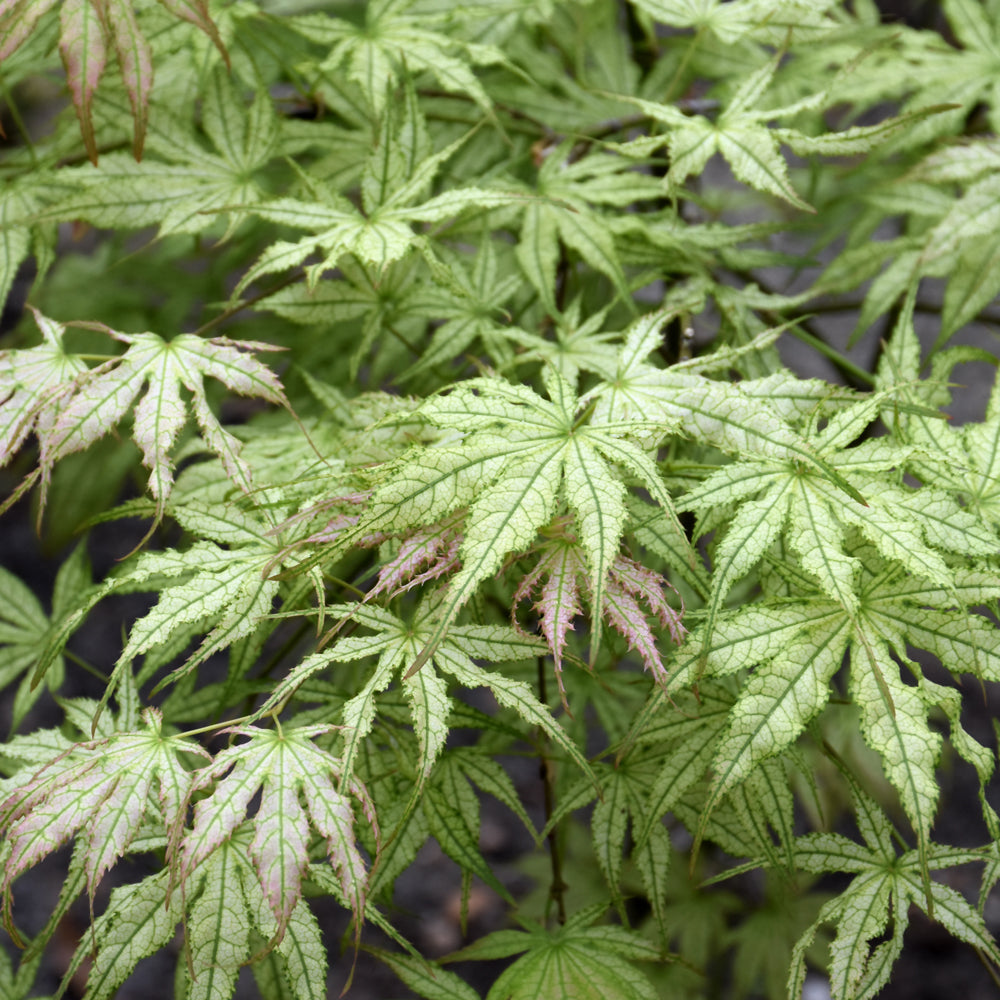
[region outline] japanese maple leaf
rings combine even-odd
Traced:
[[[859,126],[814,137],[790,128],[771,128],[768,122],[783,117],[792,117],[804,111],[823,109],[838,100],[839,75],[827,89],[780,108],[761,107],[763,94],[771,84],[784,56],[782,52],[746,76],[715,120],[699,114],[687,115],[675,106],[629,97],[622,98],[636,105],[654,120],[669,127],[665,137],[646,136],[633,141],[633,148],[648,155],[659,141],[668,147],[671,165],[664,182],[674,190],[689,177],[700,175],[711,157],[718,152],[726,159],[737,179],[761,192],[777,196],[797,208],[811,212],[815,210],[798,195],[790,182],[787,164],[779,146],[788,145],[796,155],[848,155],[868,153],[894,134],[927,116],[940,112],[945,106],[938,105],[918,109],[871,126]],[[719,5],[719,10],[734,9],[735,4]],[[628,152],[628,143],[621,150]]]
[[[862,844],[837,833],[813,833],[795,839],[791,857],[795,870],[819,875],[836,871],[852,877],[846,888],[823,905],[815,922],[804,932],[794,947],[788,985],[788,996],[801,996],[806,975],[805,955],[822,924],[833,925],[837,930],[829,949],[832,995],[857,1000],[876,996],[890,979],[892,968],[902,951],[912,903],[942,925],[949,933],[984,953],[995,964],[1000,965],[1000,951],[982,916],[960,893],[944,882],[930,879],[927,872],[990,860],[986,852],[931,844],[926,857],[914,850],[898,852],[898,835],[878,805],[850,781]]]
[[[71,171],[74,192],[42,213],[40,218],[54,220],[85,220],[99,227],[137,229],[158,224],[160,237],[175,233],[200,233],[206,228],[208,214],[229,214],[228,236],[247,215],[239,208],[258,202],[264,194],[253,177],[275,156],[278,136],[272,101],[266,90],[259,92],[249,108],[245,107],[225,70],[220,67],[209,76],[202,104],[201,125],[213,148],[208,151],[188,123],[159,107],[148,128],[147,155],[140,164],[125,153],[111,152],[103,156],[99,165],[86,165]]]
[[[667,603],[663,589],[671,586],[662,576],[619,553],[610,565],[600,608],[593,608],[592,618],[602,616],[638,652],[645,666],[662,685],[667,678],[653,629],[643,608],[643,603],[675,642],[680,642],[685,631],[680,623],[681,614]],[[556,675],[563,704],[568,708],[562,677],[562,657],[574,617],[580,613],[580,584],[588,579],[586,551],[572,534],[557,528],[540,549],[538,562],[520,583],[511,602],[514,608],[537,591],[538,597],[535,607],[540,617],[540,626],[553,655]]]
[[[920,489],[886,483],[884,474],[907,463],[913,451],[884,436],[854,444],[887,400],[873,395],[834,413],[826,427],[810,435],[817,459],[868,501],[863,505],[839,491],[824,471],[804,468],[800,461],[760,455],[733,462],[711,475],[680,502],[683,507],[713,518],[715,528],[724,517],[731,523],[714,550],[715,573],[708,609],[708,629],[733,584],[757,563],[777,537],[783,536],[805,570],[816,579],[824,593],[852,614],[860,603],[855,583],[861,563],[845,549],[845,533],[856,528],[885,557],[926,580],[945,586],[952,576],[944,554],[989,555],[997,551],[997,538],[981,521],[944,492],[927,486]]]
[[[523,287],[523,281],[515,269],[502,267],[505,247],[498,241],[484,234],[470,260],[468,256],[448,255],[446,259],[454,283],[449,285],[421,283],[421,293],[413,297],[409,304],[412,313],[440,322],[418,361],[401,376],[402,381],[462,355],[475,340],[479,341],[495,364],[502,365],[513,358],[511,327],[500,322],[506,306]]]
[[[584,317],[582,297],[577,296],[554,320],[550,338],[514,328],[508,334],[510,339],[527,349],[516,358],[518,364],[540,360],[552,365],[570,384],[576,384],[582,371],[593,372],[606,379],[613,379],[617,368],[620,346],[617,342],[621,334],[603,329],[608,309],[590,312]]]
[[[431,306],[434,302],[425,286],[424,273],[417,256],[409,256],[381,268],[370,264],[363,265],[349,255],[340,260],[336,280],[320,279],[316,284],[297,282],[265,298],[258,306],[294,322],[309,325],[337,325],[360,320],[360,332],[350,358],[350,376],[356,380],[361,363],[375,344],[380,344],[386,329],[393,328],[408,340],[419,341],[426,328]]]
[[[560,256],[560,241],[578,254],[591,267],[607,276],[623,301],[631,308],[632,299],[610,221],[601,209],[621,210],[635,202],[658,197],[659,181],[635,171],[634,164],[621,157],[595,153],[575,161],[571,159],[572,143],[566,143],[550,151],[540,166],[532,193],[542,196],[534,201],[526,201],[516,253],[524,273],[536,288],[550,313],[559,313],[555,299],[556,277]]]
[[[410,86],[404,100],[386,107],[361,177],[361,210],[345,197],[324,188],[311,188],[307,198],[280,198],[250,207],[259,217],[313,234],[293,242],[279,241],[266,248],[236,286],[235,295],[261,275],[299,265],[319,249],[323,259],[306,267],[308,286],[313,289],[324,272],[337,267],[341,258],[350,253],[362,264],[381,271],[417,248],[423,256],[434,275],[448,285],[448,267],[436,255],[429,240],[414,227],[419,223],[443,222],[468,210],[481,210],[524,201],[526,196],[515,192],[469,186],[452,188],[428,198],[431,186],[442,165],[468,140],[470,132],[435,153],[430,150],[424,119]]]
[[[438,641],[482,581],[497,571],[508,554],[527,550],[535,543],[538,530],[553,520],[561,501],[568,506],[580,534],[594,607],[603,608],[607,577],[618,551],[627,516],[625,475],[634,475],[666,512],[672,512],[672,503],[654,462],[633,438],[664,426],[661,421],[597,419],[559,375],[548,369],[544,376],[550,399],[546,400],[528,387],[497,378],[479,378],[458,384],[420,406],[418,417],[447,434],[439,444],[417,448],[391,468],[389,478],[376,490],[365,513],[353,529],[343,532],[333,546],[341,550],[375,530],[396,533],[436,521],[462,507],[468,508],[460,551],[461,569],[452,576],[434,641]],[[674,523],[679,538],[685,533]]]
[[[221,509],[193,502],[172,510],[177,521],[200,540],[186,549],[143,552],[133,565],[108,583],[108,589],[143,589],[147,581],[154,580],[160,595],[151,611],[134,623],[116,667],[116,672],[134,657],[168,641],[170,637],[191,623],[211,623],[213,627],[199,647],[167,680],[174,680],[193,669],[212,654],[254,631],[260,618],[270,613],[281,584],[266,572],[278,559],[280,543],[272,534],[272,522],[231,507]]]
[[[309,863],[309,824],[325,839],[330,860],[338,873],[344,895],[359,922],[364,912],[367,880],[366,864],[355,842],[354,815],[350,798],[356,799],[378,838],[377,819],[365,788],[344,769],[342,761],[314,744],[313,739],[330,731],[330,725],[268,730],[246,725],[229,731],[248,740],[219,753],[210,765],[196,772],[191,791],[211,791],[196,803],[193,829],[184,836],[181,847],[180,873],[186,879],[231,836],[245,818],[250,801],[260,789],[261,805],[253,819],[254,834],[249,849],[257,878],[282,933],[301,894],[301,879]]]
[[[506,661],[535,657],[546,648],[537,640],[504,626],[454,625],[431,654],[423,670],[407,675],[406,669],[435,635],[440,595],[434,593],[420,603],[409,622],[379,607],[361,603],[327,608],[329,616],[358,624],[374,634],[359,634],[338,638],[330,648],[311,655],[290,671],[257,713],[258,717],[283,706],[306,680],[335,663],[350,662],[376,656],[379,660],[361,690],[345,703],[343,711],[344,737],[343,765],[346,771],[353,767],[364,738],[370,733],[376,715],[376,696],[387,688],[397,676],[402,675],[401,688],[408,703],[420,752],[417,764],[419,789],[424,784],[443,748],[449,729],[448,720],[452,707],[446,688],[449,677],[465,687],[488,687],[500,705],[512,709],[532,725],[538,726],[586,772],[590,770],[578,749],[525,683],[479,666],[475,660]]]
[[[129,346],[124,354],[76,378],[71,395],[63,402],[54,420],[40,432],[43,490],[53,464],[62,457],[85,448],[111,430],[116,423],[134,409],[133,437],[142,451],[144,464],[150,469],[149,486],[161,518],[173,486],[171,450],[188,417],[180,391],[182,386],[191,393],[194,415],[207,447],[220,457],[231,480],[245,493],[251,489],[251,471],[240,456],[240,443],[224,429],[209,408],[202,380],[211,376],[239,394],[261,397],[272,403],[287,405],[280,383],[271,370],[244,352],[275,349],[269,345],[217,338],[205,339],[192,334],[180,334],[168,342],[155,333],[124,334],[99,323],[76,323],[87,328],[98,330]]]
[[[177,755],[186,752],[207,756],[196,743],[162,733],[160,713],[154,708],[143,712],[143,729],[133,732],[117,732],[107,738],[76,744],[49,760],[0,804],[0,833],[11,846],[0,887],[5,895],[5,909],[9,909],[10,884],[21,874],[82,830],[87,842],[84,865],[91,895],[103,874],[126,850],[147,816],[149,798],[156,788],[162,826],[168,828],[182,819],[192,775],[181,763]]]
[[[106,66],[109,46],[114,49],[131,107],[135,127],[133,153],[136,160],[141,159],[147,126],[149,98],[153,80],[152,50],[141,30],[131,0],[0,0],[0,63],[13,53],[32,33],[41,19],[58,5],[60,24],[59,48],[89,158],[96,164],[98,155],[92,119],[92,101]],[[209,13],[206,0],[159,0],[162,6],[176,16],[195,25],[209,36],[226,59],[225,49]]]
[[[187,982],[186,997],[219,998],[231,997],[241,968],[261,957],[258,938],[269,942],[269,953],[287,979],[283,987],[294,1000],[314,1000],[325,993],[328,965],[318,923],[306,900],[296,903],[284,927],[280,929],[256,876],[249,850],[249,823],[244,823],[228,841],[202,861],[186,880],[184,893],[174,890],[170,870],[159,871],[138,882],[113,889],[105,911],[94,922],[91,933],[84,935],[66,971],[67,982],[88,961],[87,996],[93,1000],[112,1000],[139,961],[165,947],[174,939],[178,923],[183,923],[186,958],[180,973]]]
[[[860,711],[860,727],[866,741],[881,756],[886,776],[895,788],[922,846],[927,846],[940,791],[934,773],[943,738],[929,723],[929,715],[938,705],[951,723],[953,745],[977,770],[983,783],[993,770],[992,756],[961,727],[961,692],[932,682],[909,657],[910,647],[931,652],[957,678],[968,672],[983,680],[1000,680],[1000,641],[991,622],[965,609],[1000,597],[1000,583],[996,575],[952,568],[945,586],[905,573],[896,561],[883,559],[872,545],[858,545],[854,538],[858,566],[857,605],[851,609],[816,590],[806,598],[766,601],[725,613],[692,633],[671,664],[667,692],[694,682],[701,675],[724,677],[752,669],[731,711],[730,720],[714,751],[714,779],[703,814],[701,828],[718,799],[741,783],[763,761],[788,749],[834,694],[833,680],[849,654],[849,695]],[[800,593],[810,594],[810,578],[795,566],[787,568]],[[901,662],[918,679],[914,686],[901,679]],[[662,706],[668,695],[656,691],[651,702]]]
[[[359,85],[377,116],[384,109],[387,99],[387,81],[395,82],[408,74],[426,72],[433,76],[442,90],[470,97],[487,113],[492,113],[492,101],[469,66],[507,63],[503,51],[495,46],[467,41],[460,37],[432,30],[436,23],[446,23],[451,13],[411,12],[415,0],[381,0],[365,5],[363,25],[324,15],[307,15],[290,19],[289,24],[313,41],[331,46],[320,66],[320,73],[336,72],[346,63],[348,77]]]

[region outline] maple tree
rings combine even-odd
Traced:
[[[0,198],[0,300],[23,317],[0,350],[0,513],[32,520],[54,549],[78,533],[46,596],[0,567],[0,675],[11,725],[0,747],[0,910],[17,959],[0,954],[0,995],[35,997],[59,925],[81,897],[90,914],[57,995],[85,972],[87,1000],[110,1000],[147,955],[174,951],[177,1000],[228,1000],[247,965],[266,1000],[313,1000],[375,962],[424,999],[801,997],[811,976],[839,1000],[874,998],[906,960],[906,930],[916,910],[975,951],[996,983],[1000,964],[985,905],[1000,875],[1000,822],[991,799],[997,747],[971,716],[1000,681],[1000,381],[971,421],[952,420],[966,365],[997,366],[997,352],[970,345],[1000,288],[998,220],[1000,0],[944,0],[930,31],[887,21],[872,0],[285,0],[0,0],[3,147]],[[432,838],[455,875],[462,946],[441,958],[403,933],[397,885]],[[45,927],[27,931],[13,889],[72,843],[64,886]],[[534,847],[517,862],[539,885],[524,892],[481,845],[484,809],[496,806]],[[939,830],[949,768],[968,776],[978,846],[948,844]],[[77,638],[119,597],[146,595],[111,651],[85,656]],[[497,898],[508,924],[468,935],[474,882]],[[312,902],[322,896],[342,907],[349,928],[340,957]],[[65,88],[64,107],[36,122],[31,95],[41,86]],[[91,571],[98,539],[115,546],[110,570]],[[114,531],[139,520],[131,550]],[[476,980],[474,962],[504,962]]]

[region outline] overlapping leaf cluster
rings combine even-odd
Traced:
[[[28,949],[18,967],[0,962],[0,993],[25,998],[61,919],[84,892],[94,920],[65,972],[64,989],[89,959],[87,998],[111,998],[139,961],[182,936],[175,996],[226,1000],[247,964],[267,1000],[326,996],[329,974],[344,984],[373,923],[395,943],[368,950],[420,997],[469,999],[482,994],[395,930],[397,882],[430,838],[460,874],[458,931],[465,935],[479,881],[520,928],[495,926],[448,958],[507,961],[485,997],[801,996],[808,964],[845,1000],[875,997],[900,959],[911,903],[1000,967],[984,904],[998,877],[999,820],[989,796],[996,749],[970,716],[1000,681],[1000,387],[971,422],[954,424],[955,383],[997,356],[968,342],[1000,290],[996,185],[1000,1],[946,0],[929,30],[884,22],[874,2],[783,0],[369,0],[271,5],[180,0],[0,0],[0,76],[12,126],[0,170],[0,297],[15,313],[26,290],[33,313],[0,352],[0,466],[12,519],[36,496],[36,522],[53,543],[90,531],[96,580],[81,542],[58,570],[48,605],[13,569],[0,569],[0,683],[12,692],[11,733],[0,749],[0,853],[6,930]],[[74,846],[63,892],[47,926],[27,941],[12,903],[14,882],[69,840]],[[980,848],[939,843],[943,766],[953,760],[971,775]],[[493,863],[485,847],[495,804],[534,855],[519,863],[542,881],[533,895]],[[355,957],[330,957],[310,898],[329,895],[351,914]],[[71,102],[50,121],[28,114],[33,85],[64,75]],[[104,611],[139,600],[110,649],[92,652],[87,636]],[[767,900],[752,891],[720,891],[719,881],[766,869]],[[976,903],[952,888],[956,868],[975,863]],[[125,854],[152,865],[147,877],[122,885]],[[837,896],[810,881],[829,872],[848,877]],[[946,279],[939,303],[924,278]]]

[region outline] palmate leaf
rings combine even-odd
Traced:
[[[571,158],[572,146],[567,142],[549,151],[539,169],[534,190],[541,199],[525,204],[516,256],[525,274],[535,287],[550,313],[560,313],[555,300],[556,274],[560,256],[559,241],[577,253],[587,265],[607,276],[624,303],[632,309],[632,301],[620,254],[615,244],[611,221],[615,216],[605,216],[599,209],[605,207],[620,211],[632,203],[661,196],[660,185],[652,178],[635,171],[633,164],[624,158],[594,153],[574,162]]]
[[[788,997],[801,997],[805,976],[805,954],[822,924],[834,924],[838,930],[830,948],[831,995],[839,1000],[870,1000],[888,983],[893,965],[901,954],[912,903],[957,938],[973,946],[994,964],[1000,964],[1000,952],[981,915],[952,887],[926,878],[926,869],[940,870],[985,860],[984,852],[930,844],[926,856],[913,850],[898,854],[889,838],[875,839],[866,833],[864,846],[836,833],[821,833],[799,837],[793,846],[793,860],[797,870],[815,874],[842,872],[854,876],[845,891],[822,905],[816,920],[795,944],[788,982]],[[850,783],[863,832],[868,828],[866,817],[874,817],[882,829],[889,830],[889,823],[873,801]],[[884,939],[891,920],[892,936]]]
[[[71,609],[49,631],[34,670],[32,684],[37,684],[57,659],[71,634],[100,601],[114,593],[158,589],[160,597],[148,613],[132,624],[126,643],[109,680],[102,707],[128,671],[135,656],[148,655],[140,675],[144,683],[166,663],[182,654],[197,634],[208,633],[188,659],[160,681],[155,690],[182,679],[213,654],[258,631],[261,620],[269,614],[282,586],[265,571],[282,561],[282,540],[271,535],[273,524],[231,506],[214,507],[194,500],[172,510],[177,521],[200,539],[185,549],[144,552],[117,574],[80,594]],[[305,578],[306,590],[317,582],[312,575]],[[142,514],[150,509],[144,502]]]
[[[850,128],[842,132],[811,136],[789,128],[771,128],[767,122],[809,110],[820,110],[839,100],[839,89],[834,85],[784,107],[763,109],[759,106],[783,59],[783,52],[747,76],[714,121],[702,115],[687,115],[674,106],[636,98],[622,98],[638,106],[655,121],[669,127],[662,141],[670,152],[671,165],[665,181],[669,188],[678,189],[690,175],[700,175],[711,157],[718,152],[728,162],[736,178],[756,190],[779,197],[799,209],[815,211],[792,187],[780,145],[788,145],[797,155],[852,155],[872,152],[890,136],[951,106],[939,104],[914,110],[872,126]],[[646,153],[651,152],[656,139],[645,137],[633,141]],[[735,3],[717,9],[735,10],[743,5]],[[760,20],[771,21],[770,14]]]
[[[951,574],[942,551],[970,555],[988,555],[996,550],[996,539],[988,527],[947,495],[926,487],[920,490],[890,484],[875,475],[906,465],[913,451],[880,437],[847,448],[877,415],[881,398],[863,399],[833,416],[825,429],[813,435],[818,460],[841,481],[868,499],[864,505],[840,494],[825,474],[805,468],[796,460],[777,461],[763,456],[731,463],[711,475],[683,499],[679,506],[704,514],[736,509],[729,526],[714,552],[715,569],[705,639],[732,585],[758,563],[774,540],[782,534],[803,568],[816,580],[825,594],[853,615],[859,600],[856,582],[859,564],[844,546],[845,533],[856,528],[885,558],[930,581],[946,586]]]
[[[181,847],[181,875],[187,880],[210,854],[228,840],[245,817],[250,800],[261,789],[261,807],[253,821],[254,834],[249,849],[258,882],[277,923],[279,935],[284,932],[296,903],[301,897],[301,879],[309,863],[309,825],[325,839],[331,863],[339,875],[343,893],[358,920],[363,915],[367,882],[365,862],[355,842],[352,797],[358,801],[378,840],[378,829],[373,807],[363,786],[343,769],[342,761],[316,746],[311,740],[330,731],[330,726],[314,726],[276,731],[240,726],[231,731],[248,741],[223,751],[195,776],[191,791],[211,790],[209,795],[196,803],[193,829],[184,836]]]
[[[494,377],[458,382],[448,393],[424,402],[417,414],[423,421],[446,432],[463,431],[466,437],[457,444],[446,438],[441,444],[417,449],[391,469],[389,479],[375,491],[364,515],[353,528],[342,533],[335,544],[337,551],[374,532],[399,532],[434,521],[458,509],[468,508],[460,553],[461,569],[452,576],[439,621],[424,653],[442,639],[452,621],[483,580],[497,571],[508,553],[528,550],[535,542],[537,533],[555,517],[561,497],[572,513],[585,552],[594,607],[603,609],[608,575],[618,551],[627,513],[624,501],[627,491],[618,468],[635,477],[668,513],[673,507],[653,461],[631,438],[662,426],[661,422],[597,420],[560,376],[547,372],[548,401],[530,389]],[[411,671],[423,661],[418,657]]]
[[[433,14],[426,11],[412,12],[413,0],[384,0],[366,6],[364,26],[321,14],[301,16],[290,20],[292,27],[313,41],[331,46],[320,67],[323,72],[335,72],[346,62],[348,76],[360,86],[377,116],[384,109],[389,91],[387,85],[416,72],[428,72],[444,91],[470,96],[486,114],[492,114],[492,102],[470,66],[506,64],[507,60],[501,48],[486,44],[469,42],[457,36],[433,30],[432,26],[446,23],[447,13]]]
[[[361,321],[361,331],[350,357],[350,377],[356,378],[361,364],[374,345],[379,344],[385,330],[391,327],[412,341],[420,340],[430,312],[425,305],[427,299],[436,301],[423,279],[426,273],[419,258],[411,255],[382,268],[361,265],[352,257],[344,257],[338,264],[339,276],[334,280],[322,278],[312,287],[307,283],[297,282],[265,298],[254,308],[270,311],[297,324],[341,327],[353,321]]]
[[[322,260],[307,267],[308,288],[313,289],[323,272],[334,269],[342,257],[352,254],[362,266],[369,266],[380,272],[416,248],[423,256],[436,279],[450,285],[448,269],[416,224],[442,222],[472,210],[482,210],[527,200],[523,193],[472,186],[451,187],[429,198],[430,188],[441,168],[468,141],[471,131],[438,151],[421,156],[421,150],[427,149],[426,124],[410,87],[398,108],[385,111],[363,171],[360,211],[348,198],[310,184],[309,199],[284,197],[249,207],[263,219],[315,234],[294,242],[280,241],[268,247],[244,275],[234,291],[235,296],[261,275],[299,265],[317,250],[322,252]]]
[[[449,961],[499,959],[526,952],[499,976],[487,995],[487,1000],[526,1000],[539,997],[572,996],[581,1000],[600,1000],[612,996],[626,1000],[655,1000],[658,994],[647,978],[634,963],[638,961],[663,962],[661,951],[646,940],[620,926],[604,925],[591,926],[604,912],[604,905],[596,905],[580,911],[555,931],[548,931],[537,925],[524,924],[529,929],[498,931],[447,957]]]
[[[418,791],[432,770],[447,737],[451,700],[447,694],[446,677],[468,688],[487,687],[501,706],[512,709],[531,725],[537,725],[586,773],[590,769],[578,748],[524,682],[479,667],[473,660],[508,661],[535,657],[546,648],[539,641],[503,626],[454,625],[432,652],[424,669],[402,679],[402,690],[408,701],[420,751],[417,763]],[[304,682],[333,663],[378,656],[378,664],[360,691],[345,703],[343,711],[344,738],[343,767],[349,774],[374,723],[377,697],[425,649],[437,630],[438,601],[432,598],[423,602],[408,622],[379,607],[362,604],[338,606],[326,609],[331,618],[355,621],[376,634],[341,637],[328,649],[307,657],[282,680],[257,714],[262,715],[283,705]]]
[[[952,570],[949,587],[930,585],[882,561],[871,547],[862,547],[857,609],[852,612],[822,596],[755,605],[717,617],[710,636],[697,629],[675,655],[669,688],[679,688],[695,681],[701,672],[721,678],[753,666],[754,672],[738,697],[714,754],[715,777],[702,816],[702,830],[715,803],[746,779],[761,762],[788,749],[832,696],[831,680],[848,653],[850,658],[850,694],[861,710],[860,726],[866,742],[880,754],[886,772],[918,837],[920,853],[926,853],[940,790],[934,772],[942,741],[927,721],[939,694],[921,678],[906,654],[908,645],[932,652],[956,676],[970,672],[983,679],[1000,678],[1000,639],[984,619],[962,608],[1000,597],[1000,583],[994,575]],[[900,661],[919,677],[916,687],[905,683],[900,677]],[[957,728],[952,741],[961,746],[968,736]],[[654,693],[653,702],[662,705],[666,694]],[[952,601],[960,605],[959,609],[939,610]],[[965,754],[974,760],[975,746]]]
[[[596,796],[590,823],[593,851],[620,915],[624,915],[621,880],[627,834],[631,825],[631,856],[640,873],[664,946],[668,939],[664,918],[667,898],[666,881],[670,865],[670,837],[660,818],[670,807],[664,794],[664,773],[660,758],[639,750],[620,756],[613,767],[594,768],[599,780],[596,786],[581,777],[566,791],[561,794],[558,808],[553,811],[543,835],[556,829],[570,813],[585,806]],[[686,768],[681,761],[690,746],[678,746],[670,756],[671,764]],[[699,768],[687,767],[691,774],[688,784],[703,774],[708,758],[703,754]],[[678,795],[688,788],[682,778],[673,783]]]
[[[484,234],[471,261],[443,255],[453,279],[450,285],[425,285],[410,306],[413,313],[441,321],[418,361],[401,376],[401,380],[411,378],[462,355],[477,339],[496,365],[509,363],[513,355],[511,340],[516,341],[518,331],[502,321],[506,308],[522,287],[520,276],[508,265],[504,245]]]
[[[274,349],[265,344],[231,341],[226,338],[203,339],[192,334],[180,334],[168,342],[155,333],[124,334],[101,324],[79,323],[129,345],[123,355],[75,377],[71,391],[60,397],[56,418],[34,428],[40,439],[43,488],[47,484],[53,463],[68,455],[84,449],[107,432],[134,408],[133,436],[142,451],[144,464],[150,469],[149,486],[161,517],[173,486],[171,451],[188,418],[180,390],[182,386],[191,393],[194,415],[208,448],[220,457],[231,480],[245,493],[251,489],[251,472],[240,456],[240,443],[221,425],[208,406],[203,380],[210,376],[237,393],[260,397],[275,404],[288,405],[274,372],[244,352]],[[28,413],[41,414],[47,396],[28,404]]]
[[[116,673],[133,658],[167,642],[176,633],[184,634],[184,625],[206,622],[215,624],[195,653],[169,679],[174,680],[193,669],[214,652],[255,631],[259,619],[268,614],[279,591],[279,581],[267,577],[266,570],[279,557],[280,541],[271,535],[272,523],[252,514],[246,514],[232,507],[221,510],[192,501],[173,510],[176,518],[183,527],[202,539],[183,551],[171,550],[142,553],[131,567],[107,582],[107,590],[143,590],[147,581],[154,581],[161,594],[149,613],[134,623],[116,666]]]
[[[592,607],[592,619],[602,617],[627,640],[659,683],[665,683],[667,676],[644,605],[676,644],[685,633],[681,623],[681,614],[667,603],[663,586],[670,587],[665,578],[619,553],[608,567],[602,607]],[[580,584],[587,581],[586,549],[570,532],[559,526],[547,532],[553,536],[540,547],[538,563],[521,580],[512,598],[513,609],[538,591],[538,599],[534,606],[539,615],[539,625],[553,656],[557,681],[564,706],[568,708],[562,673],[562,659],[568,633],[573,627],[573,620],[582,610],[580,603]]]
[[[64,977],[64,988],[88,957],[94,960],[87,978],[87,1000],[110,1000],[140,960],[166,946],[183,920],[187,961],[180,960],[178,995],[188,1000],[229,1000],[241,968],[248,963],[268,960],[268,953],[262,954],[254,939],[273,942],[271,958],[275,960],[294,1000],[313,1000],[325,990],[327,962],[316,919],[304,900],[294,907],[280,940],[274,944],[279,927],[263,894],[248,852],[249,833],[244,826],[226,843],[208,857],[188,879],[183,893],[172,887],[169,871],[160,871],[138,883],[113,889],[106,911],[94,922],[93,933],[83,937]],[[90,951],[96,942],[96,955]]]
[[[617,367],[619,334],[604,329],[608,308],[584,315],[582,296],[577,296],[553,320],[550,338],[516,328],[510,329],[506,336],[526,350],[513,360],[518,364],[540,361],[550,365],[571,384],[577,384],[582,372],[593,372],[605,378],[612,378]]]
[[[158,710],[148,708],[143,714],[143,730],[132,732],[117,732],[106,738],[73,746],[45,762],[27,783],[21,783],[0,806],[0,831],[10,845],[10,858],[5,867],[2,885],[5,909],[9,914],[11,882],[24,872],[83,829],[88,843],[83,863],[91,896],[104,873],[126,851],[146,817],[150,796],[157,795],[162,825],[167,828],[182,820],[192,776],[177,757],[181,753],[205,754],[196,743],[163,734]]]
[[[202,106],[202,129],[213,147],[210,152],[183,118],[157,105],[148,128],[147,155],[140,163],[124,153],[112,152],[103,156],[99,165],[87,165],[62,175],[72,182],[72,192],[39,215],[42,220],[83,220],[104,228],[138,229],[157,224],[160,238],[173,233],[200,233],[205,230],[210,215],[229,215],[228,237],[247,216],[240,208],[258,203],[264,194],[254,177],[276,155],[278,140],[277,123],[270,95],[262,88],[248,109],[244,105],[225,70],[220,67],[210,74]]]
[[[142,157],[148,119],[149,99],[153,81],[152,50],[140,27],[132,0],[64,0],[58,5],[60,20],[60,51],[88,155],[95,164],[98,158],[91,103],[106,66],[109,48],[114,50],[131,107],[134,124],[133,155],[137,161]],[[0,6],[0,61],[6,59],[26,41],[43,17],[57,5],[57,0],[13,0]],[[226,59],[221,39],[209,14],[206,0],[160,0],[161,4],[175,16],[195,25],[209,36]]]

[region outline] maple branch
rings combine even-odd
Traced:
[[[227,309],[194,331],[194,335],[201,336],[226,320],[301,279],[301,273],[297,270],[273,286],[246,299]]]
[[[552,876],[549,892],[550,901],[555,901],[559,926],[565,925],[567,918],[565,900],[565,890],[569,887],[563,880],[561,850],[558,837],[558,828],[554,826],[548,835],[549,850]],[[544,749],[549,739],[541,733],[541,748],[539,756],[539,774],[543,783],[543,795],[546,826],[554,811],[555,785],[555,771],[553,762]],[[544,705],[548,703],[546,686],[545,657],[540,655],[536,658],[540,702]]]

